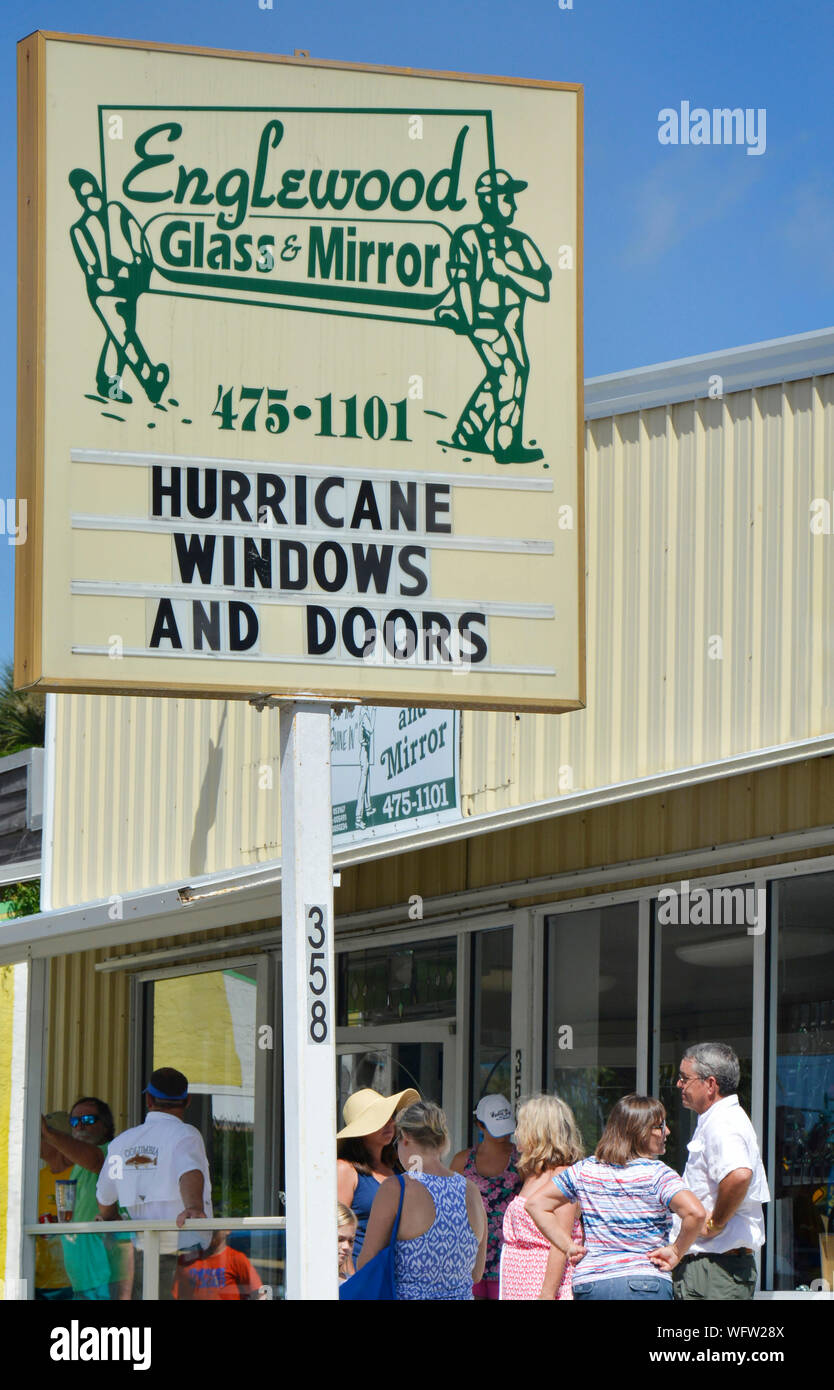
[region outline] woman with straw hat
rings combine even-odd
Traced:
[[[395,1133],[394,1116],[398,1111],[420,1099],[419,1093],[414,1088],[408,1088],[386,1098],[370,1088],[365,1088],[350,1095],[344,1105],[344,1127],[337,1133],[337,1200],[353,1210],[357,1218],[357,1229],[354,1245],[354,1261],[361,1250],[369,1215],[380,1184],[400,1171],[394,1140]]]

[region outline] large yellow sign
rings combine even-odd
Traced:
[[[233,695],[310,693],[380,703],[559,710],[581,707],[584,691],[584,640],[581,367],[581,88],[415,73],[36,34],[20,44],[21,245],[19,494],[28,501],[28,540],[18,548],[16,680],[47,689]]]

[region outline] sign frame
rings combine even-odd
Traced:
[[[285,686],[264,685],[260,668],[254,664],[252,682],[241,685],[225,680],[218,662],[216,684],[201,686],[165,679],[143,686],[134,679],[65,677],[43,670],[44,534],[45,469],[46,217],[46,53],[48,41],[176,54],[365,73],[571,92],[576,98],[576,240],[574,268],[576,296],[576,528],[578,623],[577,699],[546,699],[524,692],[525,676],[518,675],[518,693],[511,696],[473,695],[460,671],[445,673],[443,694],[420,690],[362,688],[361,700],[370,705],[401,705],[413,703],[432,708],[564,712],[584,708],[586,699],[584,442],[582,277],[583,261],[583,87],[579,84],[335,62],[326,60],[37,31],[18,45],[18,105],[19,161],[18,240],[19,254],[17,494],[28,503],[28,537],[17,549],[15,596],[15,686],[49,692],[175,696],[221,699],[249,699],[267,693],[281,699],[320,698],[345,699],[345,689],[328,689],[326,667],[322,667],[322,684],[309,691],[290,679]]]

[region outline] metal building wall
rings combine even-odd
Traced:
[[[825,734],[834,731],[834,537],[811,533],[811,500],[834,495],[834,376],[826,376],[597,420],[586,426],[588,563],[588,703],[585,711],[554,718],[540,715],[466,715],[464,723],[462,780],[472,814],[502,809],[570,791],[609,785]]]
[[[700,849],[709,844],[741,842],[831,824],[834,807],[834,755],[789,764],[644,797],[443,844],[345,869],[335,896],[336,915],[391,906],[389,925],[406,924],[408,898],[415,892],[430,898],[470,889]],[[183,938],[147,940],[138,945],[59,956],[51,961],[46,1109],[65,1108],[84,1092],[97,1095],[111,1103],[118,1127],[126,1125],[129,1045],[129,975],[118,971],[96,973],[94,963],[108,957],[182,946]],[[246,923],[184,938],[190,950],[198,941],[216,950],[218,940],[228,941],[228,952],[235,952],[235,937],[257,930],[275,932],[277,921]],[[834,853],[834,835],[812,851],[770,857],[758,863],[793,861]],[[625,866],[619,881],[607,883],[605,891],[628,889],[659,880],[631,878]],[[753,860],[711,865],[711,874],[752,868]],[[548,894],[548,899],[584,896],[574,889],[570,894]],[[522,896],[510,904],[522,906],[533,900]],[[590,885],[583,893],[601,891]]]
[[[259,713],[244,702],[74,695],[57,697],[56,766],[52,907],[105,898],[117,892],[196,877],[220,869],[278,857],[280,841],[278,715],[274,709]]]
[[[834,730],[834,538],[810,531],[810,501],[834,496],[834,374],[594,420],[586,427],[588,567],[588,709],[562,716],[465,713],[463,720],[461,778],[464,814],[476,815],[811,738]],[[273,858],[280,854],[276,713],[259,714],[243,703],[65,696],[58,699],[58,749],[52,901],[55,907]]]
[[[114,955],[130,954],[131,946],[113,950],[93,950],[56,957],[50,962],[45,1104],[47,1112],[53,1109],[68,1109],[81,1095],[93,1095],[105,1100],[113,1110],[117,1131],[127,1126],[130,1031],[129,973],[95,971],[95,964]],[[211,945],[218,939],[228,940],[232,951],[235,937],[252,931],[254,925],[249,923],[203,934],[198,939]],[[176,945],[175,939],[159,939],[143,942],[139,950],[153,951]],[[265,931],[277,929],[277,919],[262,924]]]

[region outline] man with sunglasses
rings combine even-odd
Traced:
[[[77,1222],[97,1220],[98,1214],[96,1183],[114,1134],[114,1122],[110,1107],[98,1097],[82,1097],[71,1107],[68,1134],[53,1128],[42,1117],[42,1135],[44,1151],[54,1151],[73,1164],[69,1179],[77,1184],[72,1220]],[[64,1264],[72,1286],[74,1300],[130,1300],[133,1283],[133,1250],[129,1234],[123,1236],[67,1235],[62,1237]]]

